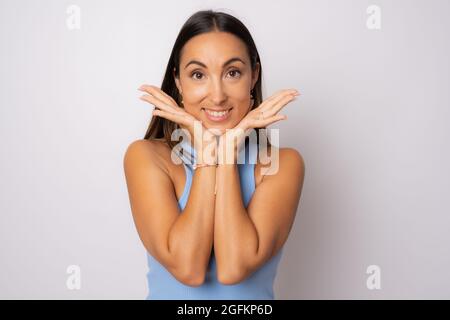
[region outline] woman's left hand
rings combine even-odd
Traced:
[[[237,126],[220,136],[219,141],[219,146],[218,150],[219,154],[219,159],[221,159],[222,163],[229,163],[228,157],[225,162],[225,155],[228,154],[234,150],[234,156],[233,163],[236,163],[237,155],[240,146],[248,132],[255,128],[262,128],[281,120],[288,119],[285,115],[278,114],[281,109],[290,102],[294,100],[300,93],[294,89],[286,89],[279,91],[264,101],[256,108],[250,111],[240,122]]]

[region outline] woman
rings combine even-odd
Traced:
[[[155,106],[152,119],[144,139],[133,142],[127,149],[124,159],[124,166],[133,217],[141,240],[147,250],[149,299],[273,299],[273,283],[283,247],[293,224],[300,197],[304,175],[304,162],[299,152],[291,148],[265,148],[272,162],[276,159],[276,170],[264,175],[262,169],[269,167],[249,151],[249,161],[242,163],[238,161],[250,146],[260,146],[262,141],[242,143],[249,131],[261,129],[286,117],[277,113],[298,95],[297,90],[281,90],[263,102],[261,90],[261,64],[255,44],[247,28],[236,18],[228,14],[209,10],[198,12],[191,16],[181,29],[170,57],[161,89],[150,85],[143,85],[140,89],[145,94],[140,98]],[[172,134],[180,129],[187,133],[182,143],[175,145]],[[226,129],[239,133],[233,138]]]

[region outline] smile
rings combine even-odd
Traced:
[[[215,111],[203,108],[202,109],[206,115],[209,120],[217,122],[226,120],[229,116],[232,109],[232,108],[222,111]]]

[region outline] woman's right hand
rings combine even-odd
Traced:
[[[199,120],[187,112],[186,112],[184,108],[179,107],[174,99],[159,88],[151,85],[142,85],[138,90],[145,92],[146,93],[139,98],[142,100],[153,104],[155,108],[152,114],[166,119],[179,124],[179,126],[189,131],[191,141],[194,143],[194,147],[198,156],[197,163],[211,163],[211,159],[207,159],[203,160],[204,151],[207,147],[212,149],[215,156],[213,163],[217,163],[217,144],[216,135],[220,135],[221,133],[214,134],[214,133],[204,127],[200,120]],[[198,131],[194,131],[194,125],[201,126],[200,136],[193,135]],[[208,145],[213,144],[212,147]]]

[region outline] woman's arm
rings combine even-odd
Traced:
[[[236,164],[220,164],[217,169],[217,191],[215,209],[214,236],[214,248],[217,264],[218,280],[224,284],[235,284],[241,282],[279,251],[286,241],[295,218],[304,178],[304,162],[300,154],[294,149],[282,149],[279,155],[279,169],[276,174],[265,176],[255,191],[247,209],[244,206],[241,194],[238,168]]]
[[[172,181],[168,171],[154,143],[147,140],[139,140],[129,145],[124,158],[124,166],[132,213],[140,237],[147,251],[161,263],[177,279],[187,285],[198,286],[203,283],[212,250],[213,238],[215,167],[203,167],[195,170],[189,197],[185,208],[180,214]]]
[[[190,193],[185,208],[173,224],[170,230],[168,239],[169,251],[173,252],[174,259],[186,264],[190,270],[188,273],[196,285],[201,285],[204,281],[212,250],[213,242],[215,199],[214,191],[216,175],[216,171],[215,166],[197,168],[194,172]]]
[[[254,128],[263,128],[277,121],[288,118],[278,112],[287,104],[295,99],[299,94],[296,90],[288,89],[277,92],[248,113],[233,130],[221,136],[218,148],[220,161],[217,170],[217,191],[215,209],[214,236],[214,247],[217,264],[218,280],[224,284],[235,284],[246,278],[274,255],[279,250],[286,240],[294,220],[300,196],[304,174],[304,163],[300,154],[294,149],[287,149],[279,150],[279,157],[271,156],[272,161],[280,161],[274,165],[270,164],[269,168],[278,168],[276,173],[266,176],[254,192],[247,209],[244,206],[241,195],[239,173],[236,163],[238,146],[244,143],[245,136]],[[234,160],[229,164],[227,154]]]

